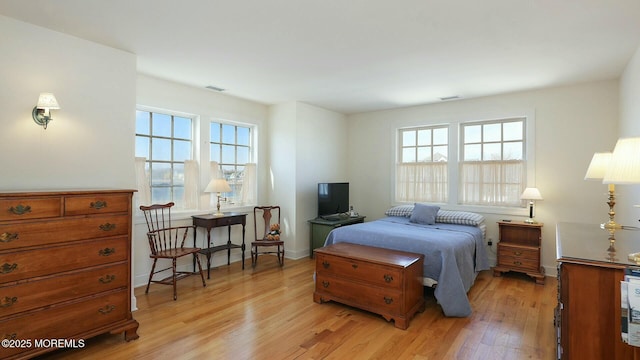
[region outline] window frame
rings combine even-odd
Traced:
[[[525,165],[523,170],[524,174],[523,181],[517,195],[519,200],[519,195],[527,185],[527,118],[520,116],[519,117],[463,122],[458,124],[459,130],[459,142],[458,175],[460,175],[462,168],[465,164],[502,163],[502,170],[504,171],[504,164],[509,162],[518,163],[522,162]],[[504,124],[516,122],[522,122],[522,129],[521,138],[514,140],[505,140]],[[522,155],[520,159],[505,159],[505,144],[511,143],[522,142]],[[499,140],[485,140],[485,135],[484,130],[486,125],[500,125],[500,136]],[[472,141],[466,142],[465,135],[465,127],[480,126],[479,141]],[[479,160],[465,160],[466,154],[466,145],[479,145]],[[486,159],[485,147],[489,145],[499,145],[500,151],[500,159]],[[517,201],[518,205],[514,206],[505,204],[499,205],[464,203],[464,205],[458,197],[458,204],[466,206],[500,207],[513,208],[522,207],[524,203],[521,200]],[[457,185],[459,196],[461,192],[461,188],[465,186],[459,180]]]
[[[228,180],[224,173],[224,166],[233,166],[236,172],[238,167],[241,166],[246,169],[245,164],[250,163],[257,163],[257,156],[255,148],[257,133],[257,125],[228,120],[220,118],[212,118],[207,123],[207,128],[209,131],[207,139],[203,139],[207,146],[206,152],[210,162],[217,161],[220,168],[220,173],[228,182],[233,189],[234,184]],[[234,146],[234,155],[236,162],[234,163],[222,162],[223,158],[222,146],[229,146]],[[238,127],[247,128],[249,131],[249,136],[248,145],[238,145]],[[224,137],[222,131],[225,125],[235,127],[234,134],[234,143],[230,143],[224,142]],[[220,142],[212,142],[211,127],[213,123],[220,124]],[[240,199],[238,199],[241,193],[237,193],[235,197],[236,202],[232,201],[221,203],[221,208],[227,208],[235,206],[239,206],[256,205],[254,204],[240,204]],[[238,163],[238,147],[246,148],[248,153],[248,161],[243,164]],[[211,158],[211,146],[218,143],[220,147],[220,161]],[[216,199],[212,196],[209,204],[215,207]],[[209,174],[208,179],[213,178],[214,174]],[[228,193],[225,193],[221,196],[227,196]]]
[[[168,201],[175,202],[177,210],[197,210],[195,209],[185,208],[183,201],[179,201],[175,198],[176,194],[175,188],[181,188],[184,194],[185,184],[179,185],[174,185],[174,175],[171,176],[171,181],[169,186],[153,186],[153,163],[170,164],[171,172],[173,174],[174,164],[182,164],[184,173],[185,160],[197,160],[196,137],[196,130],[198,123],[198,117],[192,114],[137,105],[136,108],[136,123],[138,118],[137,112],[146,112],[150,114],[149,123],[149,134],[139,134],[134,128],[134,138],[143,137],[149,139],[149,146],[148,151],[149,157],[146,158],[145,167],[148,172],[149,178],[149,185],[151,192],[151,198],[152,202],[165,202],[163,201],[153,201],[153,188],[169,188],[170,199]],[[153,114],[170,116],[171,120],[171,132],[170,136],[153,135]],[[170,154],[170,160],[153,160],[153,138],[169,140],[171,145],[169,150]],[[190,139],[175,137],[175,117],[189,119],[191,123]],[[185,141],[190,141],[190,158],[182,161],[178,161],[174,160],[174,141]],[[134,150],[134,154],[137,147],[136,143]],[[136,129],[137,123],[134,127]]]
[[[449,147],[449,124],[435,124],[431,125],[413,126],[396,129],[397,136],[396,163],[394,167],[395,179],[394,198],[397,202],[419,191],[423,197],[410,199],[411,201],[439,203],[439,200],[448,201],[449,192],[448,169]],[[436,147],[446,147],[445,161],[437,161],[434,155]],[[435,131],[444,129],[446,133],[445,142],[435,142]],[[429,142],[423,145],[419,140],[421,131],[429,131]],[[424,186],[415,181],[419,176],[427,176],[433,181]],[[415,132],[415,136],[411,145],[406,145],[404,139],[407,132]],[[419,160],[420,149],[428,148],[428,160]],[[406,149],[413,150],[412,161],[405,161]],[[400,177],[405,179],[401,188],[398,183]]]

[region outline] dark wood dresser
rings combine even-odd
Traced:
[[[113,190],[109,191],[80,191],[0,193],[0,337],[3,341],[2,358],[22,358],[57,349],[49,340],[62,339],[68,342],[62,347],[81,347],[83,342],[76,341],[104,333],[124,333],[126,340],[137,339],[138,322],[133,319],[131,311],[131,270],[132,190]]]
[[[621,326],[622,320],[620,282],[624,280],[624,272],[627,267],[635,267],[639,265],[628,260],[628,253],[640,252],[640,231],[620,230],[615,232],[615,252],[608,252],[609,242],[609,233],[595,224],[558,223],[556,240],[558,264],[558,303],[555,316],[558,338],[558,359],[640,359],[640,348],[631,346],[623,342],[621,336]]]
[[[407,329],[410,319],[419,311],[423,311],[425,306],[422,281],[424,260],[424,255],[346,243],[339,243],[315,249],[316,261],[316,284],[313,298],[315,302],[320,303],[331,300],[382,315],[387,321],[394,320],[395,326],[401,329]]]

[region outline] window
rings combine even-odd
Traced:
[[[184,207],[185,185],[185,162],[193,158],[192,136],[193,132],[193,118],[164,113],[138,110],[136,114],[136,134],[135,151],[136,157],[146,157],[145,171],[149,176],[152,203],[166,203],[172,201],[176,203],[176,207]]]
[[[412,201],[447,202],[448,198],[448,126],[433,126],[429,127],[406,128],[398,130],[399,156],[396,172],[396,200],[402,202]]]
[[[526,184],[526,169],[525,118],[520,118],[470,123],[461,123],[460,130],[461,136],[459,174],[459,204],[470,205],[508,206],[515,207],[521,205],[520,195]]]
[[[210,160],[219,164],[221,172],[219,175],[226,179],[230,186],[232,191],[223,195],[228,199],[228,202],[237,204],[242,202],[243,188],[245,184],[245,176],[246,164],[251,162],[251,157],[252,131],[251,127],[218,122],[210,122]]]

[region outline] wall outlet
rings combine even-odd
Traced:
[[[490,236],[488,239],[488,246],[492,246],[493,242],[492,238]]]

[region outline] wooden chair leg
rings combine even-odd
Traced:
[[[283,245],[282,247],[282,252],[280,264],[281,268],[284,264],[284,260],[285,250]]]
[[[257,263],[257,255],[258,257],[257,251],[257,247],[255,246],[253,246],[251,251],[252,261],[252,266],[254,269]]]
[[[150,273],[148,282],[145,293],[147,294],[149,291],[150,284],[155,271],[156,263],[158,259],[156,257],[153,262],[151,271]]]
[[[172,259],[173,280],[173,287],[174,301],[177,300],[177,280],[176,265],[177,259],[175,258]]]
[[[203,272],[200,261],[198,256],[196,254],[196,260],[200,275],[201,275],[202,283],[203,283],[203,287],[206,287],[206,283],[205,281]]]

